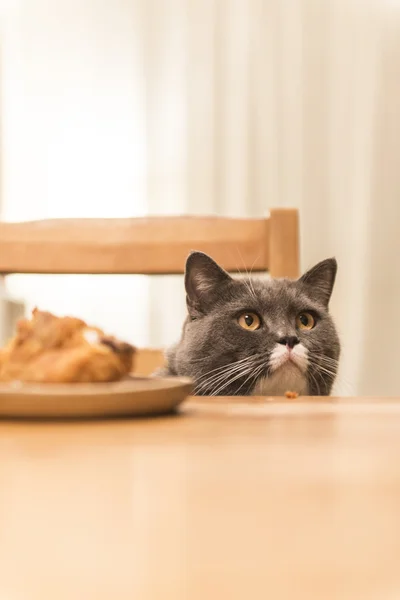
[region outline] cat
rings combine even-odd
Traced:
[[[184,323],[180,341],[167,352],[167,365],[162,375],[189,376],[194,382],[196,395],[253,395],[280,396],[290,391],[303,395],[329,395],[337,373],[340,350],[340,343],[334,323],[329,313],[329,304],[337,272],[337,264],[334,258],[323,260],[297,280],[283,279],[258,280],[254,278],[234,279],[206,254],[193,251],[186,261],[185,282],[188,315]]]

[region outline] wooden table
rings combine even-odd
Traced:
[[[256,400],[249,406],[244,398],[233,402],[188,401],[182,415],[152,420],[66,423],[0,423],[0,600],[287,600],[396,600],[400,598],[400,401],[383,399],[277,402]]]

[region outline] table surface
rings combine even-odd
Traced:
[[[0,600],[201,600],[217,598],[221,600],[293,600],[399,600],[400,589],[400,399],[310,399],[305,402],[240,398],[219,400],[195,399],[186,402],[180,415],[154,419],[51,423],[0,422]]]

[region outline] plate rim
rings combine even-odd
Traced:
[[[119,381],[109,382],[90,382],[68,383],[22,382],[14,382],[0,383],[0,398],[5,395],[10,396],[53,396],[65,397],[72,396],[91,396],[96,395],[100,396],[112,394],[119,395],[146,392],[184,387],[193,385],[193,380],[188,377],[182,377],[176,376],[155,378],[155,377],[132,376]],[[139,382],[156,384],[140,387],[132,384],[138,384]]]

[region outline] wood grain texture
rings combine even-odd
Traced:
[[[186,259],[191,250],[201,250],[211,255],[228,270],[235,271],[251,268],[256,271],[266,270],[269,264],[268,221],[264,219],[233,219],[213,217],[166,217],[160,218],[126,219],[85,219],[71,220],[67,219],[24,223],[0,223],[0,273],[26,273],[161,274],[182,274]]]
[[[180,416],[137,421],[26,424],[0,422],[0,516],[2,531],[0,538],[0,597],[29,600],[117,599],[122,600],[202,600],[216,597],[220,600],[294,600],[397,600],[400,587],[400,512],[400,399],[311,399],[281,403],[276,400],[236,398],[234,404],[228,400],[188,401]]]
[[[298,211],[294,209],[272,209],[270,219],[270,236],[269,243],[270,247],[269,254],[270,257],[269,270],[272,277],[284,277],[297,278],[300,273],[299,246],[299,220]]]
[[[176,217],[125,219],[66,219],[19,223],[0,223],[0,273],[44,273],[143,274],[182,274],[186,259],[191,250],[200,250],[210,255],[226,269],[232,272],[248,270],[259,271],[271,270],[272,274],[288,276],[298,272],[298,231],[297,210],[271,210],[271,217],[266,219],[241,219],[210,217]]]

